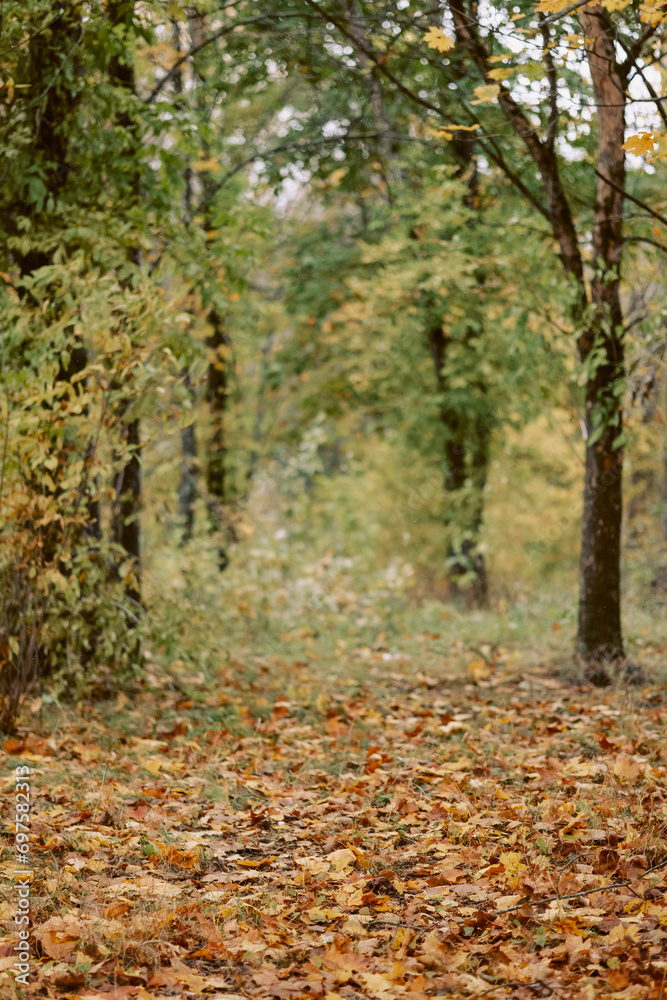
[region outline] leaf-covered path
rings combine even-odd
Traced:
[[[55,736],[22,734],[4,742],[8,791],[17,762],[32,767],[33,975],[29,996],[162,998],[176,996],[306,998],[408,997],[579,998],[661,998],[665,995],[667,919],[666,688],[604,692],[568,686],[538,673],[531,681],[507,675],[474,685],[415,674],[399,664],[384,664],[380,655],[366,680],[321,698],[307,709],[278,695],[260,718],[252,718],[234,686],[206,693],[206,704],[222,706],[230,724],[204,728],[200,705],[166,692],[139,693],[132,717],[142,720],[133,733],[97,716],[63,725]],[[0,993],[13,995],[13,940],[2,939]],[[13,919],[13,886],[7,879],[2,918]],[[7,877],[15,866],[7,849],[2,862]]]

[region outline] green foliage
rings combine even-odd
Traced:
[[[542,139],[558,124],[554,153],[564,191],[573,205],[588,286],[602,266],[586,256],[595,211],[597,126],[585,109],[595,97],[568,20],[553,24],[547,45],[527,1],[511,13],[494,3],[481,16],[496,19],[485,40],[494,75],[488,77],[460,46],[429,49],[424,33],[442,26],[438,15],[383,1],[327,7],[299,0],[196,4],[94,0],[55,7],[46,0],[29,0],[3,17],[0,147],[6,167],[0,194],[3,454],[0,493],[0,685],[6,727],[21,700],[46,672],[60,672],[62,683],[101,689],[144,666],[145,637],[162,632],[166,659],[176,655],[199,591],[220,587],[214,545],[238,555],[249,578],[264,572],[275,587],[300,564],[319,566],[307,580],[325,579],[319,603],[330,607],[349,558],[369,580],[385,573],[392,593],[428,577],[439,597],[474,588],[488,565],[494,595],[516,596],[507,578],[570,580],[576,555],[579,419],[588,420],[588,445],[595,446],[608,426],[636,457],[632,474],[645,475],[657,440],[647,406],[662,378],[663,270],[656,219],[628,213],[622,281],[633,410],[624,425],[627,384],[620,377],[585,416],[585,392],[605,366],[610,324],[598,302],[580,309],[580,292],[560,274],[541,174],[493,95],[506,84]],[[182,434],[191,430],[200,452],[192,458],[195,532],[191,551],[177,553]],[[632,481],[642,531],[654,540],[662,495],[654,462],[646,491]],[[254,519],[267,510],[276,545],[268,567],[257,554]],[[144,558],[121,542],[122,530],[142,516]],[[188,597],[164,607],[156,566]],[[595,333],[584,366],[575,363],[576,335],[585,326]],[[658,172],[636,176],[639,200],[656,198]],[[556,117],[548,101],[549,58],[556,62],[560,90]],[[225,497],[215,497],[203,479],[217,461]],[[131,463],[142,465],[143,495],[123,482]],[[272,614],[254,590],[256,633]],[[643,29],[629,7],[621,26],[633,39]],[[216,411],[210,392],[211,373],[222,375]],[[568,466],[560,438],[577,460]],[[208,635],[212,657],[221,646]]]

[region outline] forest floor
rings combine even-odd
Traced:
[[[207,675],[180,661],[147,677],[114,701],[68,710],[35,706],[33,720],[4,742],[4,802],[12,803],[15,766],[31,766],[31,981],[27,990],[14,984],[12,934],[0,939],[1,995],[148,1000],[172,996],[287,998],[491,997],[495,1000],[630,998],[664,1000],[667,984],[667,686],[657,673],[640,687],[597,690],[553,674],[550,668],[488,645],[471,654],[465,674],[389,651],[380,640],[374,647],[345,651],[337,677],[323,678],[317,659],[256,658],[253,670],[230,659]],[[6,808],[2,917],[11,932],[17,905],[12,810]]]

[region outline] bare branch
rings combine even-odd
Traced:
[[[603,181],[623,195],[625,199],[632,202],[646,211],[651,216],[663,224],[667,226],[667,218],[654,210],[644,202],[632,195],[628,191],[616,184],[609,178],[600,173],[595,167],[595,172]]]

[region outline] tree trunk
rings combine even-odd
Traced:
[[[209,314],[209,320],[212,326],[212,332],[206,343],[216,356],[209,364],[206,397],[209,404],[210,424],[207,446],[207,458],[206,479],[209,516],[213,530],[220,531],[225,528],[233,541],[232,529],[224,508],[228,501],[227,488],[225,423],[228,392],[229,341],[225,326],[225,320],[213,307]],[[219,570],[224,571],[230,562],[225,546],[221,546],[218,551]]]
[[[589,40],[587,54],[598,110],[598,179],[593,231],[593,258],[596,268],[591,284],[592,325],[578,338],[581,362],[592,364],[586,387],[586,419],[587,439],[580,572],[580,594],[577,645],[586,660],[588,677],[598,684],[610,681],[604,663],[624,657],[620,607],[620,571],[623,451],[619,441],[621,435],[624,381],[623,320],[619,286],[623,240],[622,225],[625,180],[624,141],[626,80],[616,61],[613,25],[601,7],[585,7],[579,14],[583,33]],[[594,362],[593,350],[601,349],[601,360]]]
[[[18,82],[30,95],[38,89],[45,91],[37,104],[31,100],[26,116],[27,123],[33,127],[32,144],[32,158],[52,197],[57,200],[66,186],[71,167],[68,162],[72,132],[68,127],[76,112],[81,96],[73,82],[83,71],[75,55],[70,68],[74,77],[62,73],[63,53],[80,39],[83,28],[80,9],[72,7],[55,20],[49,33],[36,33],[30,40]],[[88,354],[85,344],[70,328],[70,339],[66,349],[60,356],[55,382],[68,385],[60,397],[66,400],[69,391],[78,396],[85,394],[87,379],[79,379],[73,386],[72,379],[87,367]],[[84,472],[78,491],[80,500],[85,500],[89,518],[82,531],[83,536],[99,540],[101,534],[99,501],[95,495],[97,485],[89,481],[89,468],[96,448],[91,440],[86,450]],[[31,248],[24,254],[12,253],[23,278],[52,263],[53,254]],[[50,563],[62,543],[62,529],[53,521],[48,532],[44,532],[43,560]],[[61,481],[66,478],[71,446],[64,445],[57,454],[58,465],[51,477],[55,483],[54,497],[62,494]],[[7,231],[15,230],[15,216],[35,211],[22,204],[10,211],[5,221]],[[89,407],[85,404],[80,411],[84,417],[88,415]],[[69,572],[69,566],[63,562],[60,569],[65,573]],[[38,488],[42,491],[47,487],[43,481]],[[45,214],[36,210],[35,215]]]
[[[140,425],[138,418],[126,419],[125,414],[121,413],[119,428],[123,442],[131,451],[131,456],[118,473],[115,484],[115,503],[112,515],[112,540],[124,549],[133,566],[125,587],[126,598],[139,610],[141,606],[141,555],[140,532],[141,484],[141,458]],[[138,155],[141,139],[139,128],[126,110],[117,119],[117,124],[126,131],[129,141],[124,152],[127,163],[128,195],[130,202],[139,201],[141,177]],[[115,56],[111,59],[109,73],[111,81],[131,93],[135,94],[135,78],[134,65],[130,59]],[[128,31],[133,27],[135,0],[111,0],[107,13],[112,23],[120,29]],[[140,263],[141,250],[137,246],[130,249],[129,257],[136,265]],[[134,612],[128,619],[128,627],[137,622]]]
[[[181,461],[181,472],[178,493],[180,515],[183,523],[183,531],[181,539],[182,546],[191,540],[193,536],[195,512],[194,507],[198,492],[197,485],[198,460],[197,453],[196,427],[194,421],[180,430],[182,456]],[[185,371],[184,384],[189,393],[194,402],[194,390],[190,379],[189,372]]]
[[[592,4],[578,10],[596,102],[598,143],[597,160],[597,188],[592,240],[592,258],[595,268],[588,295],[578,234],[570,203],[561,182],[555,144],[558,131],[557,75],[551,61],[548,24],[542,23],[552,114],[546,137],[542,138],[522,107],[514,100],[508,88],[501,84],[498,100],[503,113],[526,148],[540,174],[547,205],[541,204],[514,174],[510,179],[548,219],[560,250],[561,265],[579,288],[574,322],[582,332],[578,339],[579,359],[589,367],[586,389],[587,448],[580,570],[581,584],[577,646],[586,660],[589,679],[601,684],[610,681],[604,662],[624,656],[620,616],[620,556],[622,500],[622,391],[624,378],[622,313],[619,291],[619,273],[623,248],[622,221],[625,184],[624,137],[627,72],[617,61],[614,25],[605,9]],[[492,66],[474,18],[467,14],[462,0],[448,0],[458,38],[488,83],[493,83]]]
[[[135,418],[122,424],[124,443],[131,452],[131,456],[120,469],[116,481],[116,494],[112,517],[112,538],[115,543],[122,547],[131,561],[126,577],[125,592],[128,599],[139,609],[141,602],[141,558],[139,513],[141,493],[141,455],[140,422]],[[128,619],[128,626],[132,626],[137,616],[133,613]]]
[[[450,566],[448,574],[452,597],[463,594],[468,602],[479,608],[488,605],[488,579],[484,557],[477,547],[483,516],[483,492],[487,477],[489,461],[489,429],[479,422],[466,420],[465,415],[444,404],[439,411],[445,435],[445,491],[451,500],[470,484],[473,500],[466,509],[464,522],[456,524],[463,536],[459,550],[451,545],[449,551]],[[430,346],[435,368],[438,391],[443,394],[447,388],[443,373],[447,341],[440,326],[430,330]],[[472,571],[476,579],[467,587],[460,587],[461,578]],[[457,520],[445,511],[445,522],[454,525]]]

